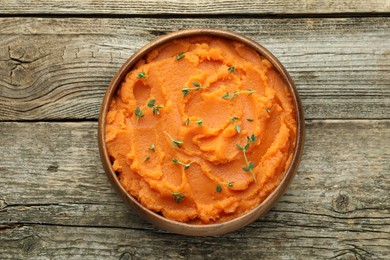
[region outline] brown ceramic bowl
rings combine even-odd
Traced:
[[[98,137],[101,160],[109,180],[119,194],[137,214],[159,228],[174,233],[193,236],[206,236],[219,235],[237,230],[249,224],[257,219],[271,209],[287,188],[297,171],[303,150],[304,136],[304,119],[301,101],[296,88],[289,74],[275,56],[262,46],[244,36],[228,31],[216,29],[191,29],[174,32],[161,37],[151,42],[142,48],[130,57],[119,70],[113,78],[104,97],[100,113],[98,127]],[[125,76],[139,60],[155,48],[173,40],[190,37],[193,36],[214,36],[242,43],[250,47],[269,60],[285,81],[291,93],[292,98],[295,105],[297,127],[296,146],[294,152],[292,161],[284,177],[281,182],[269,196],[260,204],[245,214],[226,222],[215,224],[206,224],[202,225],[177,222],[166,218],[161,215],[150,210],[142,205],[130,194],[122,186],[113,168],[107,150],[105,139],[105,131],[106,117],[110,102]]]

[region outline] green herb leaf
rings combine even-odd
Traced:
[[[186,196],[181,195],[181,192],[173,192],[171,193],[173,197],[173,198],[176,203],[180,203],[185,197]]]
[[[272,111],[268,108],[265,109],[267,113],[270,113]]]
[[[234,91],[232,98],[230,99],[231,101],[235,99],[239,93],[238,91]]]
[[[145,72],[141,71],[141,73],[140,71],[137,77],[138,78],[143,79],[141,78],[146,78],[146,76],[147,76]]]
[[[176,146],[179,148],[181,148],[181,146],[183,143],[183,141],[175,140],[172,141],[175,147]]]
[[[241,131],[241,130],[240,126],[236,124],[235,127],[237,133],[240,133]]]
[[[144,113],[143,115],[142,111],[138,106],[135,111],[135,114],[137,118],[136,123],[137,126],[138,124],[138,122],[140,118],[144,117]]]
[[[184,88],[181,90],[183,93],[184,97],[188,95],[190,90],[189,88]]]
[[[176,60],[180,60],[184,58],[186,56],[182,53],[184,52],[180,52],[176,57]]]
[[[150,156],[146,156],[145,160],[143,161],[145,162],[149,160],[150,158]]]
[[[249,166],[241,168],[246,172],[249,172],[250,171]]]
[[[232,122],[232,124],[235,120],[239,120],[239,118],[235,116],[234,115],[231,119],[230,117],[230,122]]]
[[[227,185],[230,189],[231,188],[233,187],[233,182],[228,182]]]
[[[160,110],[158,110],[164,107],[162,106],[153,106],[153,114],[158,115],[160,114]]]
[[[183,143],[183,141],[178,140],[174,140],[167,132],[163,131],[170,139],[174,147],[182,148],[181,147],[181,146]]]
[[[203,120],[201,117],[197,122],[197,123],[201,128],[202,126]]]
[[[242,147],[238,144],[236,144],[236,146],[239,150],[243,151],[245,149]]]
[[[251,137],[250,136],[250,141],[251,141],[253,145],[256,140],[256,137],[253,133]]]
[[[221,97],[224,99],[226,99],[230,97],[230,94],[228,92],[223,96]]]
[[[222,188],[220,184],[217,184],[216,189],[217,192],[220,193],[222,192]]]
[[[155,146],[153,143],[148,149],[154,152],[155,152]]]
[[[252,172],[252,171],[254,167],[254,163],[253,162],[249,162],[248,166],[243,168],[242,169],[246,172]]]
[[[188,126],[190,121],[190,119],[188,117],[185,122],[185,125]]]
[[[155,99],[152,99],[148,101],[147,106],[151,108],[153,107],[156,101]]]
[[[246,167],[242,169],[246,172],[250,172],[254,181],[257,182],[255,175],[253,172],[254,164],[253,162],[249,162],[249,165]]]
[[[184,166],[184,170],[186,170],[191,166],[192,162],[188,163],[184,163],[179,160],[176,158],[175,158],[171,161],[175,164],[179,164]]]
[[[249,122],[253,122],[254,120],[255,119],[247,118],[248,123]]]
[[[135,114],[136,116],[142,118],[140,117],[144,117],[144,115],[139,107],[137,107],[135,111]]]
[[[228,69],[231,73],[235,73],[236,71],[234,66],[230,66]]]
[[[247,141],[253,144],[254,144],[255,140],[256,142],[256,137],[253,133],[251,137],[247,136]]]
[[[255,93],[255,91],[251,89],[247,89],[247,92],[250,92],[246,95],[248,96],[253,95],[251,94]],[[241,93],[246,93],[244,91]]]
[[[192,82],[192,83],[196,88],[196,90],[199,90],[202,86],[197,82]]]

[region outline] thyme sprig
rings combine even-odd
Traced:
[[[253,133],[250,137],[248,135],[247,138],[247,142],[253,143],[251,144],[253,145],[257,138],[256,137]]]
[[[206,88],[199,83],[197,82],[192,82],[192,85],[195,87],[191,88],[187,87],[182,89],[181,91],[183,92],[184,97],[188,95],[191,90],[200,91],[198,90]]]
[[[230,122],[233,123],[234,123],[234,121],[241,119],[235,116],[234,116],[230,118]]]
[[[202,127],[203,120],[201,117],[197,122],[197,124],[200,126],[198,127]]]
[[[171,192],[172,195],[174,200],[176,203],[180,203],[185,197],[184,195],[180,195],[183,193],[179,192]]]
[[[183,52],[182,51],[176,56],[176,60],[180,60],[184,58],[185,56]]]
[[[141,110],[138,106],[135,111],[135,114],[137,118],[136,121],[136,125],[138,125],[138,122],[140,118],[144,117],[144,114],[142,112],[142,108]]]
[[[161,104],[160,106],[156,105],[155,104],[156,100],[154,99],[150,99],[147,104],[141,108],[140,107],[136,107],[135,114],[137,118],[136,123],[137,126],[138,124],[139,119],[145,116],[142,111],[147,107],[152,108],[154,116],[155,115],[159,115],[160,113],[160,109],[164,107]]]
[[[255,166],[253,162],[248,161],[247,155],[246,154],[249,147],[251,143],[253,145],[256,140],[256,137],[253,133],[251,137],[247,136],[247,141],[245,145],[243,146],[238,145],[240,144],[236,144],[237,148],[243,152],[244,158],[246,163],[246,167],[241,168],[246,172],[250,172],[254,181],[257,182],[256,176],[254,175],[253,170]]]
[[[179,160],[180,159],[175,158],[171,161],[175,164],[179,164],[184,166],[184,170],[186,170],[190,167],[193,162],[194,161],[192,161],[188,163],[184,163]]]
[[[234,66],[230,66],[228,69],[228,71],[232,73],[236,73],[235,67]]]
[[[147,76],[148,75],[144,72],[143,71],[139,72],[139,74],[137,76],[137,78],[142,79],[142,78],[146,78]]]
[[[183,141],[173,139],[166,131],[163,131],[170,139],[174,147],[181,148],[181,146],[183,143]]]
[[[153,114],[159,115],[160,113],[159,109],[163,108],[163,106],[161,105],[157,106],[159,105],[155,105],[156,100],[154,99],[152,99],[148,101],[147,105],[150,109],[151,107],[153,111]]]
[[[229,97],[231,101],[235,99],[239,94],[247,94],[247,96],[249,96],[256,92],[256,91],[251,89],[247,89],[247,90],[238,91],[234,91],[232,95],[228,92],[226,92],[226,94],[221,97],[224,99],[228,99]]]

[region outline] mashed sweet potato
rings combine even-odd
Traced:
[[[170,219],[182,222],[203,224],[223,222],[241,215],[250,210],[263,201],[281,181],[291,161],[296,138],[296,126],[294,106],[287,87],[269,61],[262,57],[252,49],[240,43],[209,37],[195,37],[171,42],[151,52],[129,72],[112,100],[106,119],[105,140],[114,168],[124,188],[146,207]]]

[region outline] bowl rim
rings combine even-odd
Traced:
[[[103,167],[110,182],[117,192],[140,217],[147,220],[157,227],[170,232],[183,235],[196,236],[206,236],[219,235],[235,231],[251,223],[270,210],[283,194],[296,174],[302,156],[305,136],[305,124],[302,103],[296,87],[291,77],[287,71],[277,58],[269,51],[264,47],[255,41],[235,32],[220,29],[200,28],[193,28],[169,33],[150,42],[130,56],[113,77],[104,96],[100,111],[98,123],[98,137],[99,151]],[[214,224],[189,224],[171,220],[145,207],[122,186],[112,166],[108,153],[105,141],[105,131],[106,117],[111,99],[119,88],[120,84],[126,75],[140,59],[155,48],[171,41],[195,36],[208,36],[221,38],[242,43],[251,48],[271,62],[288,87],[294,103],[297,128],[296,143],[291,162],[278,186],[258,205],[244,214],[228,221]]]

